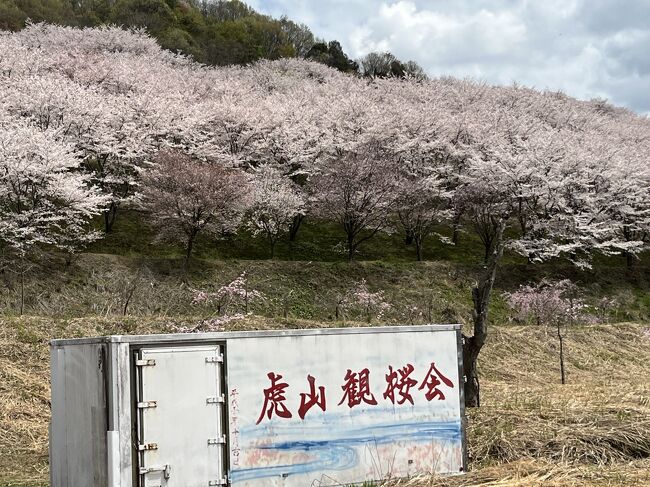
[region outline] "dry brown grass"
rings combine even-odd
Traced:
[[[525,459],[505,464],[481,468],[464,475],[442,478],[438,477],[418,478],[399,481],[388,484],[384,487],[535,487],[540,486],[558,487],[615,486],[629,486],[642,487],[650,485],[650,462],[636,462],[609,466],[605,468],[589,465],[579,465],[557,464],[542,460],[533,460]]]
[[[403,480],[389,485],[402,487],[467,486],[585,486],[589,485],[636,486],[650,485],[650,364],[650,338],[645,335],[643,324],[582,326],[571,331],[567,340],[568,384],[560,385],[555,340],[541,329],[514,327],[494,327],[481,362],[482,408],[469,411],[468,432],[472,472],[462,476]],[[49,361],[48,340],[53,337],[167,331],[177,324],[166,319],[112,320],[93,319],[57,320],[34,318],[0,320],[0,486],[47,485],[47,426],[49,419]],[[251,318],[230,325],[238,329],[314,327],[317,323],[291,320],[282,321]]]

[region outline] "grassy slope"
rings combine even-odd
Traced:
[[[469,411],[469,437],[472,466],[475,472],[461,479],[411,481],[412,486],[437,485],[646,485],[650,480],[650,389],[646,365],[650,359],[650,331],[644,324],[578,326],[570,332],[567,343],[568,385],[559,385],[556,341],[542,329],[513,326],[494,328],[481,362],[483,401],[481,409]],[[47,343],[49,338],[131,332],[144,333],[169,330],[179,320],[159,319],[101,319],[94,318],[65,320],[42,318],[3,319],[0,323],[0,486],[47,485],[47,425],[49,416],[48,353]],[[303,327],[322,326],[312,321],[278,320],[251,317],[231,325],[233,329]],[[488,484],[496,477],[502,481],[510,477],[516,479],[511,483]]]
[[[407,310],[414,306],[423,314],[414,321],[468,321],[471,315],[470,289],[481,266],[482,246],[469,234],[463,234],[461,244],[455,248],[432,238],[427,243],[424,262],[415,262],[413,249],[405,246],[399,234],[381,235],[363,244],[357,263],[347,264],[345,256],[333,250],[343,237],[334,225],[307,223],[301,230],[298,241],[292,244],[281,242],[276,260],[266,258],[268,250],[264,241],[244,235],[218,241],[201,239],[189,275],[183,276],[179,248],[155,241],[152,231],[141,216],[132,212],[121,215],[114,232],[79,256],[68,267],[62,257],[44,259],[27,282],[26,313],[60,317],[86,316],[92,314],[108,315],[122,313],[129,288],[135,288],[127,311],[132,314],[149,315],[207,315],[209,310],[190,307],[191,288],[213,288],[225,284],[246,270],[252,287],[263,292],[267,298],[251,308],[255,313],[270,317],[287,316],[302,319],[331,320],[339,297],[356,282],[365,277],[371,290],[383,290],[393,307],[386,317],[391,322],[408,322],[412,318]],[[617,320],[650,321],[650,269],[647,256],[632,270],[626,270],[622,257],[598,258],[592,271],[579,271],[566,262],[552,262],[541,265],[529,265],[519,256],[507,254],[498,275],[496,286],[498,291],[513,290],[520,284],[545,277],[570,278],[582,287],[590,303],[595,306],[602,297],[616,297],[620,304],[619,309],[610,311],[610,318]],[[19,287],[14,276],[0,273],[0,308],[8,315],[16,314]],[[504,323],[510,319],[499,291],[492,309],[493,322]]]

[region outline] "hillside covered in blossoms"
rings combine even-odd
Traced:
[[[462,228],[474,232],[482,243],[487,270],[474,297],[477,315],[486,319],[495,270],[506,247],[534,262],[561,257],[587,268],[593,255],[626,254],[630,266],[647,245],[650,225],[649,173],[650,120],[600,100],[578,101],[562,94],[517,87],[489,86],[469,80],[433,79],[357,78],[314,63],[294,59],[262,62],[248,67],[210,68],[162,49],[147,34],[110,27],[79,29],[40,24],[1,36],[2,191],[0,228],[8,257],[15,256],[22,277],[30,252],[46,248],[73,252],[103,235],[89,224],[102,214],[105,232],[111,232],[123,208],[136,207],[148,213],[159,237],[175,243],[183,250],[188,268],[196,238],[207,233],[217,238],[246,229],[269,240],[271,255],[280,238],[295,239],[304,218],[332,222],[341,229],[340,249],[353,261],[362,245],[381,232],[402,232],[420,259],[425,240],[432,235],[454,245]],[[450,236],[436,232],[441,223],[453,228]]]
[[[561,253],[583,264],[583,251],[639,253],[648,237],[648,157],[650,126],[648,119],[598,100],[582,102],[562,94],[517,87],[494,87],[467,80],[445,79],[422,81],[357,78],[308,61],[292,60],[262,62],[249,67],[209,68],[163,50],[146,34],[113,28],[75,29],[40,24],[1,37],[3,161],[16,160],[3,180],[9,182],[15,168],[25,168],[13,177],[30,177],[29,170],[40,173],[45,200],[52,184],[74,204],[47,207],[47,218],[56,217],[58,211],[70,212],[77,223],[103,212],[108,231],[123,205],[146,203],[143,175],[157,169],[152,163],[159,151],[171,151],[201,162],[197,170],[217,165],[244,173],[249,181],[240,188],[251,196],[271,180],[284,188],[273,195],[294,200],[287,210],[341,222],[348,237],[346,247],[352,257],[361,234],[382,231],[397,214],[396,225],[415,239],[427,233],[432,220],[475,227],[489,252],[499,220],[518,229],[511,246],[534,260]],[[16,249],[27,249],[34,239],[28,226],[20,223],[26,212],[38,213],[38,205],[20,206],[2,214],[5,240]],[[74,239],[64,238],[68,224],[53,225],[40,235],[54,245],[74,246]],[[98,235],[73,231],[79,242]],[[240,211],[224,219],[234,222]],[[11,186],[19,193],[27,187]]]

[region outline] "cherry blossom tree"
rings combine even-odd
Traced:
[[[0,112],[0,240],[15,255],[21,286],[20,314],[24,307],[24,278],[28,264],[27,259],[36,248],[54,248],[70,251],[100,237],[88,227],[91,219],[102,211],[107,199],[101,196],[97,188],[90,185],[88,177],[79,171],[80,159],[71,146],[57,140],[53,131],[43,131],[22,121],[3,117]]]
[[[249,192],[245,176],[241,173],[217,164],[211,164],[193,160],[188,156],[175,152],[165,151],[158,154],[154,161],[154,167],[145,173],[143,180],[143,204],[150,212],[157,225],[161,237],[183,243],[185,250],[185,267],[188,267],[196,237],[201,233],[208,233],[215,236],[234,231],[240,224],[249,201]]]
[[[264,300],[264,296],[260,291],[250,288],[245,271],[234,280],[227,284],[218,288],[216,292],[212,292],[201,290],[194,290],[193,295],[192,304],[198,305],[205,304],[212,304],[217,306],[217,314],[227,316],[227,311],[230,306],[238,306],[242,307],[245,313],[249,313],[249,304],[254,301]]]
[[[97,188],[88,186],[88,177],[78,172],[80,161],[75,155],[73,148],[56,140],[52,133],[39,131],[33,127],[17,122],[1,122],[3,127],[0,136],[0,174],[2,205],[1,238],[20,254],[26,254],[35,245],[43,245],[66,249],[73,248],[76,244],[96,239],[98,234],[84,229],[90,219],[100,211],[106,200],[99,195]]]
[[[389,171],[385,153],[378,146],[371,146],[356,152],[344,154],[324,164],[319,172],[311,181],[313,190],[312,209],[317,216],[336,221],[342,228],[346,235],[345,247],[350,262],[361,244],[389,227],[389,217],[395,206],[396,194],[396,186],[395,179]]]
[[[396,202],[398,221],[408,237],[415,245],[417,260],[421,262],[424,240],[434,232],[435,227],[450,218],[449,203],[451,192],[445,188],[445,181],[434,174],[424,175],[421,171],[405,173],[399,180],[398,194]]]
[[[422,249],[425,238],[434,233],[434,228],[451,217],[450,206],[453,195],[453,186],[449,181],[449,174],[452,169],[447,152],[448,130],[446,126],[448,117],[444,104],[445,90],[424,90],[420,84],[411,80],[375,80],[374,84],[383,92],[382,104],[386,107],[384,116],[390,128],[388,145],[396,162],[394,176],[397,184],[396,193],[396,213],[398,225],[405,231],[407,245],[415,244],[417,259],[422,260]],[[387,127],[381,128],[386,133]]]
[[[264,235],[269,242],[271,258],[273,258],[276,245],[280,237],[289,232],[290,226],[296,215],[304,214],[305,208],[304,199],[290,179],[282,175],[278,169],[267,165],[257,169],[252,179],[251,204],[248,227],[254,235]]]
[[[526,146],[539,128],[539,124],[529,115],[532,111],[530,100],[513,90],[482,92],[479,101],[471,106],[471,120],[464,122],[463,138],[459,140],[468,156],[468,164],[459,179],[460,184],[456,193],[462,200],[463,212],[485,246],[484,265],[472,290],[473,309],[473,335],[464,337],[463,358],[467,380],[465,385],[466,401],[469,406],[478,406],[480,402],[476,365],[479,354],[488,337],[488,316],[492,292],[497,270],[506,246],[514,244],[506,238],[505,229],[512,224],[522,199],[529,195],[537,196],[547,187],[543,176],[533,180],[530,176],[532,168],[537,161],[534,151],[526,150]],[[531,248],[520,247],[521,252],[527,255]]]
[[[366,280],[362,279],[361,281],[357,282],[343,294],[338,298],[335,311],[335,315],[338,320],[347,310],[358,310],[369,324],[374,317],[381,319],[386,312],[392,307],[386,299],[384,291],[378,291],[374,292],[370,291]]]
[[[484,97],[467,127],[469,147],[474,153],[458,194],[465,196],[465,204],[478,229],[485,229],[490,245],[486,262],[473,290],[474,314],[474,333],[464,340],[464,363],[467,377],[466,396],[469,405],[478,405],[478,384],[475,366],[478,355],[487,338],[488,313],[493,285],[499,263],[506,247],[525,256],[534,263],[552,258],[565,257],[579,266],[589,266],[589,256],[596,252],[610,254],[638,250],[638,243],[624,242],[616,233],[617,226],[607,212],[608,200],[615,198],[608,172],[615,164],[618,147],[607,143],[610,133],[597,112],[588,106],[554,93],[538,93],[531,90],[513,87],[494,89]],[[505,229],[526,222],[520,235],[506,235]]]
[[[650,242],[650,199],[647,194],[650,187],[650,175],[647,164],[643,169],[630,175],[629,167],[621,167],[615,181],[618,186],[617,190],[619,198],[612,200],[609,209],[612,219],[616,222],[622,239],[631,247],[624,250],[628,267],[632,267],[641,251],[647,249]]]
[[[559,344],[559,352],[561,383],[565,384],[564,340],[566,331],[566,325],[575,322],[579,317],[580,311],[585,305],[578,297],[578,287],[569,280],[555,281],[544,280],[536,285],[522,285],[517,291],[505,294],[509,305],[524,320],[533,319],[537,326],[551,326],[555,328]]]
[[[392,306],[387,302],[383,291],[371,292],[368,287],[366,280],[362,279],[355,287],[352,292],[352,302],[361,308],[368,323],[372,321],[373,316],[375,316],[379,319],[381,319],[385,312]]]
[[[18,33],[0,36],[1,51],[0,69],[7,87],[3,101],[8,111],[18,116],[29,118],[42,129],[53,128],[58,137],[74,145],[83,157],[85,169],[92,174],[94,183],[110,198],[104,212],[106,232],[111,230],[120,206],[133,202],[139,182],[139,173],[147,158],[165,144],[183,144],[196,123],[196,102],[207,90],[202,88],[205,70],[187,59],[163,50],[142,31],[129,31],[113,27],[81,29],[33,23]]]
[[[594,101],[594,109],[607,117],[607,122],[600,126],[607,129],[604,134],[602,129],[600,137],[605,139],[606,149],[610,155],[611,163],[606,165],[601,176],[601,184],[606,181],[608,191],[603,191],[600,203],[617,234],[622,240],[622,250],[626,257],[628,268],[633,265],[639,253],[647,248],[650,242],[650,166],[647,162],[650,157],[650,120],[641,119],[627,110],[613,107]]]

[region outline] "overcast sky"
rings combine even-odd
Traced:
[[[650,113],[650,0],[280,0],[248,0],[249,4],[257,10],[277,17],[285,14],[294,21],[305,22],[318,37],[339,40],[348,54],[355,59],[371,51],[390,51],[402,60],[416,60],[431,76],[448,75],[477,78],[496,84],[510,84],[516,82],[541,89],[561,90],[573,96],[584,99],[601,97],[643,113]]]

